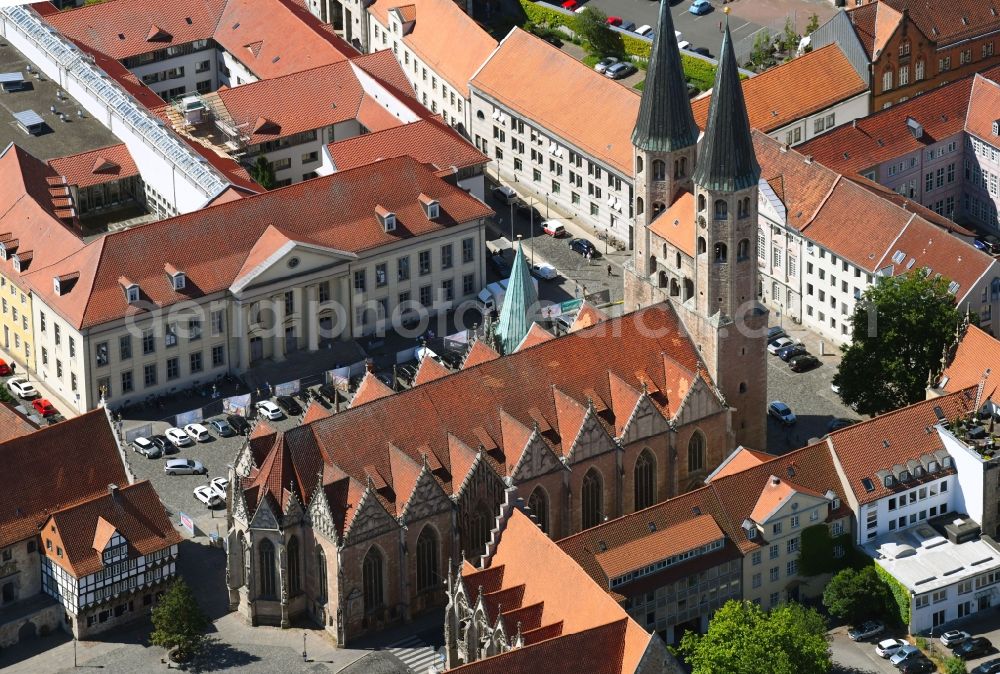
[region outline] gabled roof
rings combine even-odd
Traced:
[[[7,441],[0,445],[0,459],[8,466],[16,466],[16,470],[7,471],[4,480],[4,489],[0,491],[0,548],[36,534],[52,512],[89,498],[106,493],[109,484],[127,485],[128,481],[106,413],[102,408]],[[92,530],[87,545],[93,542]]]
[[[360,383],[350,404],[351,408],[360,406],[373,401],[384,397],[393,395],[394,391],[390,388],[371,372],[366,372]]]
[[[464,96],[467,92],[469,80],[497,46],[497,42],[458,5],[451,0],[412,0],[402,7],[399,0],[377,0],[366,9],[382,26],[388,26],[388,11],[394,8],[400,8],[404,21],[416,21],[411,29],[401,39],[424,63]]]
[[[418,369],[413,381],[414,386],[419,385],[449,375],[450,371],[434,358],[430,357],[429,355],[425,355],[418,367]]]
[[[127,541],[131,556],[147,555],[181,542],[182,538],[174,528],[150,481],[144,480],[134,484],[120,486],[115,495],[109,494],[106,486],[104,493],[52,513],[46,525],[54,525],[62,541],[65,557],[48,557],[78,578],[98,572],[105,568],[102,556],[104,545],[97,546],[102,540],[105,544],[116,531]]]
[[[484,341],[476,340],[473,344],[466,356],[462,364],[462,369],[467,369],[500,357],[498,353]]]
[[[125,273],[138,285],[144,298],[161,307],[201,297],[230,288],[240,274],[247,259],[268,227],[272,225],[296,243],[354,254],[413,237],[441,232],[458,224],[477,220],[491,213],[489,208],[462,190],[436,177],[430,169],[405,156],[383,161],[174,217],[111,233],[47,267],[32,263],[31,287],[39,298],[77,327],[87,327],[120,318],[130,309],[117,279]],[[175,291],[162,269],[166,260],[185,270],[188,279],[185,289]],[[81,277],[70,292],[55,297],[51,277],[75,272]],[[387,233],[374,214],[377,203],[397,214],[397,229]],[[440,202],[440,217],[429,221],[417,197],[425,193]],[[184,237],[186,246],[171,246],[171,242]]]
[[[695,256],[695,216],[694,195],[690,192],[682,192],[665,211],[658,215],[649,226],[649,230],[692,258]]]
[[[970,94],[969,106],[965,124],[966,131],[995,146],[999,142],[993,126],[1000,118],[1000,84],[989,77],[977,73],[974,77]],[[996,78],[999,69],[992,69],[986,73]]]
[[[120,180],[140,174],[125,144],[122,144],[101,148],[78,154],[51,159],[47,162],[56,173],[66,178],[68,184],[83,188],[102,183]]]
[[[950,392],[956,392],[979,384],[987,369],[991,371],[984,385],[984,390],[988,395],[1000,386],[1000,341],[974,325],[969,325],[960,339],[950,362],[941,376],[941,389]]]
[[[569,329],[570,332],[590,327],[607,320],[608,316],[602,311],[594,306],[589,302],[585,300],[582,304],[572,324]]]
[[[854,69],[838,45],[834,43],[820,48],[767,70],[754,77],[745,79],[741,83],[751,127],[767,133],[866,92],[868,87]],[[696,123],[704,128],[707,121],[711,95],[696,98],[691,104]]]
[[[0,404],[0,444],[8,441],[35,432],[39,427],[17,412],[10,403],[4,402]]]
[[[322,405],[314,400],[309,403],[303,416],[301,423],[306,424],[331,416],[331,412]]]
[[[412,123],[400,125],[332,143],[327,146],[337,170],[345,170],[385,158],[407,155],[422,163],[429,164],[440,170],[450,173],[454,170],[485,164],[490,160],[463,137],[436,117],[429,117]]]
[[[532,323],[527,332],[516,348],[518,352],[541,343],[549,341],[556,337],[546,330],[537,323]]]
[[[501,42],[498,48],[471,80],[470,85],[512,109],[518,114],[559,135],[585,152],[614,167],[625,175],[632,175],[634,162],[631,135],[638,114],[640,99],[637,92],[597,73],[570,55],[539,38],[515,27]],[[592,120],[601,120],[601,124],[594,124]]]
[[[898,14],[906,11],[909,18],[929,40],[933,41],[939,47],[985,35],[1000,30],[1000,3],[995,0],[956,0],[946,3],[936,3],[925,0],[882,0],[876,4],[884,7],[878,7],[879,15],[891,8]],[[885,43],[880,39],[890,28],[880,28],[877,18],[876,29],[876,48]],[[893,22],[889,17],[884,21],[891,26]]]
[[[765,483],[758,499],[750,515],[750,519],[759,524],[767,522],[774,513],[792,498],[795,494],[800,493],[819,498],[824,498],[822,493],[800,487],[787,479],[783,479],[775,475],[771,475]]]
[[[760,464],[774,457],[766,453],[757,451],[740,446],[735,449],[704,481],[707,483],[716,478],[730,475]]]

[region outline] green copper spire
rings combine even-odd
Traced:
[[[697,142],[699,130],[693,118],[670,8],[669,0],[660,0],[657,26],[648,64],[648,70],[636,123],[632,136],[633,145],[642,150],[654,152],[669,152],[693,145]]]
[[[504,355],[513,352],[527,334],[537,314],[538,306],[538,296],[523,251],[521,242],[519,240],[511,274],[505,294],[497,328],[498,341]]]
[[[693,178],[694,182],[705,189],[732,192],[748,188],[757,184],[761,171],[755,156],[746,106],[741,85],[727,18],[720,56],[710,104],[708,119]]]

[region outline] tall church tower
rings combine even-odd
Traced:
[[[634,154],[635,234],[633,244],[633,270],[638,277],[648,280],[654,272],[649,227],[653,220],[670,205],[681,191],[692,191],[691,174],[695,165],[699,130],[692,114],[668,0],[660,0],[658,21],[638,116],[632,136]],[[658,301],[650,283],[635,288],[639,295],[631,306],[646,305]]]
[[[696,134],[667,3],[662,0],[658,28],[633,140],[635,151],[636,237],[630,273],[626,274],[626,308],[630,310],[669,298],[665,290],[652,280],[656,272],[649,225],[684,192],[694,192],[693,260],[688,259],[693,277],[693,293],[669,297],[706,364],[708,371],[733,411],[733,432],[737,443],[759,449],[766,449],[767,360],[766,355],[767,310],[758,303],[757,203],[760,169],[755,154],[729,28],[726,24],[705,132],[696,153]]]

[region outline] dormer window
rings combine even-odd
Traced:
[[[183,290],[186,286],[186,274],[178,269],[170,263],[166,263],[164,266],[164,270],[170,279],[171,287],[176,291]]]
[[[53,277],[53,291],[56,296],[62,296],[61,282],[59,277]]]
[[[894,476],[890,475],[886,475],[884,478],[884,486],[887,488],[892,488],[895,484],[895,480]]]
[[[901,482],[906,482],[910,480],[911,479],[911,475],[909,471],[905,470],[900,473],[899,478]]]
[[[377,205],[375,209],[376,215],[385,232],[393,232],[396,228],[396,215],[379,205]]]
[[[992,127],[992,132],[994,136],[996,136],[1000,135],[1000,120],[998,120],[993,122]]]
[[[123,276],[119,278],[119,284],[124,290],[127,302],[131,304],[138,302],[140,298],[139,286],[126,277]]]
[[[746,533],[747,533],[747,537],[749,540],[753,540],[756,538],[757,530],[756,528],[749,528]]]
[[[425,194],[421,193],[418,198],[421,205],[427,218],[433,220],[439,217],[440,209],[439,201]]]

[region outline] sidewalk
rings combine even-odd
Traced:
[[[79,416],[80,412],[70,405],[61,395],[56,393],[42,380],[38,377],[36,372],[21,364],[19,360],[14,359],[8,351],[0,346],[0,357],[10,364],[16,363],[16,371],[13,377],[23,378],[32,383],[39,392],[41,398],[47,399],[54,404],[61,415],[67,419]],[[26,403],[30,413],[30,401]]]

